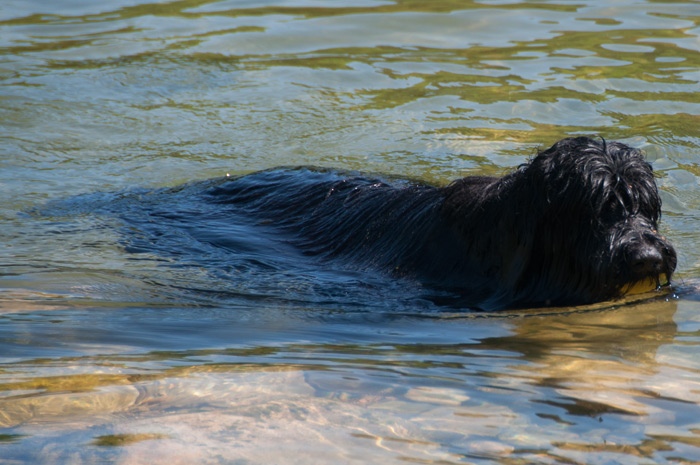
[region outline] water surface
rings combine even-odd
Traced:
[[[107,2],[8,0],[0,8],[0,455],[8,463],[460,463],[643,464],[700,462],[700,315],[698,222],[700,159],[700,4],[693,2],[616,1],[301,1],[186,0],[155,3],[133,0]],[[664,204],[661,228],[680,254],[673,291],[593,307],[476,314],[427,301],[418,285],[368,273],[309,266],[282,245],[250,234],[250,224],[201,221],[207,214],[190,194],[211,181],[276,166],[313,165],[389,175],[443,185],[462,175],[502,175],[560,138],[576,134],[597,135],[642,148],[656,170]],[[225,248],[199,239],[203,231],[232,245]]]

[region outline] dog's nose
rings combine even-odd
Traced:
[[[663,266],[663,256],[659,250],[651,246],[648,246],[637,249],[632,255],[630,263],[634,274],[641,277],[652,276],[658,275],[661,271]]]

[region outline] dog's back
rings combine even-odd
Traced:
[[[357,267],[374,267],[405,275],[432,266],[426,256],[426,250],[438,241],[435,235],[450,236],[438,233],[443,227],[440,210],[444,195],[442,189],[417,183],[370,178],[343,172],[298,168],[269,170],[242,177],[210,190],[209,194],[214,201],[237,205],[242,213],[253,216],[268,224],[272,224],[290,240],[311,254],[317,254],[327,258],[343,256],[345,261]],[[431,256],[438,258],[440,250],[435,250]]]

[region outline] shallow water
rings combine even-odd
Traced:
[[[700,290],[700,234],[698,228],[700,141],[700,4],[692,2],[301,1],[186,0],[167,3],[9,0],[0,11],[0,463],[560,463],[692,463],[700,461]],[[279,243],[251,235],[249,225],[210,221],[216,214],[191,201],[193,192],[217,179],[276,166],[314,165],[384,174],[442,184],[466,174],[503,174],[563,136],[592,133],[642,148],[656,170],[664,204],[661,228],[680,254],[673,290],[593,307],[475,314],[426,301],[418,285],[377,275],[307,265]]]

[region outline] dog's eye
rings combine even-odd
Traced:
[[[627,216],[627,211],[624,205],[616,198],[614,197],[604,204],[599,214],[599,218],[601,222],[607,224],[619,221],[624,217]]]
[[[660,203],[657,197],[648,198],[638,192],[625,191],[621,193],[614,193],[607,198],[601,205],[600,210],[596,212],[600,224],[605,225],[610,225],[616,223],[623,222],[630,217],[641,216],[647,219],[653,227],[657,227],[660,214]]]

